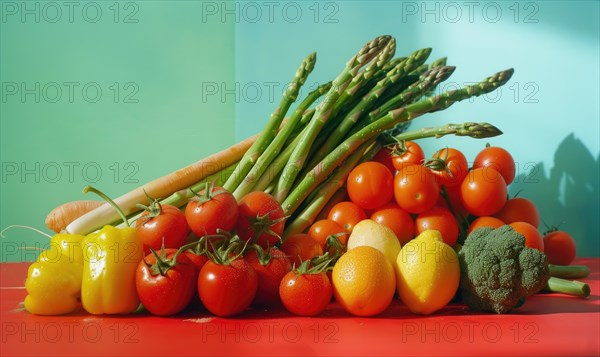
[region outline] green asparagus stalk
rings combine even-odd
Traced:
[[[285,199],[298,173],[302,168],[307,158],[311,145],[329,118],[335,104],[343,91],[357,74],[360,68],[377,56],[387,45],[392,38],[389,36],[380,36],[366,44],[347,64],[345,68],[333,82],[332,87],[325,98],[317,107],[314,115],[308,126],[308,131],[302,135],[300,142],[294,149],[290,158],[283,170],[283,174],[280,178],[274,196],[280,203]]]
[[[269,187],[271,188],[271,195],[275,188],[282,171],[289,159],[294,149],[298,144],[303,134],[306,133],[308,127],[304,126],[301,132],[292,139],[288,141],[283,149],[271,163],[260,177],[252,190],[257,191],[262,191]],[[307,111],[303,117],[302,121],[308,122],[314,115],[314,108]],[[273,180],[275,183],[275,187],[272,187]]]
[[[317,99],[330,90],[332,84],[330,82],[320,86],[309,94],[300,104],[277,135],[264,152],[259,158],[239,185],[232,195],[238,200],[251,191],[258,179],[264,173],[268,166],[276,157],[290,136],[301,120],[305,112]]]
[[[378,139],[383,145],[393,144],[403,140],[410,140],[408,141],[431,137],[440,138],[447,135],[466,136],[474,138],[489,138],[503,134],[501,130],[491,124],[483,122],[479,123],[470,122],[466,122],[461,124],[448,124],[438,127],[422,128],[415,131],[408,132],[395,136],[390,135],[386,132],[381,134]]]
[[[319,147],[318,151],[313,156],[306,168],[311,168],[322,159],[341,142],[344,137],[359,120],[363,115],[373,104],[390,86],[406,76],[411,71],[426,61],[431,52],[432,48],[426,48],[414,52],[404,61],[400,62],[397,66],[390,70],[382,80],[378,82],[344,118],[328,137],[327,141]]]
[[[300,204],[307,196],[313,190],[331,174],[333,170],[337,167],[359,147],[384,131],[393,128],[396,124],[413,119],[426,113],[445,109],[459,101],[491,92],[508,81],[513,73],[513,68],[498,73],[477,84],[446,92],[434,97],[427,98],[413,104],[391,111],[383,117],[349,137],[330,153],[306,175],[283,202],[282,207],[287,215],[293,214]]]
[[[369,120],[365,124],[372,123],[390,111],[411,103],[414,100],[422,96],[428,91],[447,79],[453,74],[455,67],[451,66],[443,66],[441,67],[434,67],[433,69],[426,72],[420,77],[418,81],[414,83],[404,90],[396,95],[380,106],[369,113]]]
[[[293,219],[288,225],[284,234],[285,237],[302,232],[311,225],[333,195],[344,185],[351,170],[359,163],[371,160],[384,145],[395,143],[404,140],[413,140],[432,137],[440,138],[446,135],[468,136],[474,138],[488,138],[502,134],[501,131],[492,125],[485,123],[474,123],[468,122],[461,124],[448,124],[443,126],[431,128],[425,128],[392,136],[385,132],[378,137],[376,142],[369,141],[361,145],[350,157],[346,159],[342,165],[335,170],[331,177],[321,184],[307,199],[308,203],[303,207],[302,212]]]
[[[433,68],[446,66],[447,64],[447,57],[442,57],[432,62],[429,67],[429,70],[432,70]],[[433,87],[428,90],[428,91],[424,93],[424,96],[428,97],[433,95],[435,91],[437,86],[433,86]]]
[[[332,116],[336,115],[343,106],[352,98],[353,98],[364,83],[374,77],[382,68],[392,58],[395,53],[396,47],[396,43],[394,38],[390,38],[389,42],[385,46],[381,51],[363,71],[354,76],[348,85],[338,98],[335,104],[332,112]]]
[[[281,123],[292,103],[296,101],[300,89],[313,69],[316,61],[316,53],[312,53],[303,60],[292,81],[283,94],[279,107],[273,112],[267,124],[263,130],[260,136],[245,154],[233,173],[224,185],[224,188],[231,192],[235,190],[243,179],[275,137],[279,129]]]
[[[429,65],[429,69],[432,69],[436,67],[446,66],[447,64],[447,57],[443,57],[434,61]]]
[[[430,65],[424,64],[422,64],[422,65],[414,69],[410,74],[419,76],[426,72],[430,69]]]

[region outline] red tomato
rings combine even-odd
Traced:
[[[391,172],[382,163],[370,161],[360,164],[353,169],[350,173],[347,180],[347,188],[348,194],[352,202],[364,209],[375,209],[385,204],[391,200],[393,196],[393,182],[394,178]]]
[[[258,286],[258,278],[256,272],[246,260],[242,259],[236,259],[228,265],[218,264],[212,261],[208,261],[201,270],[198,277],[198,290],[200,298],[204,306],[212,313],[218,316],[231,316],[239,314],[248,308],[255,297]]]
[[[468,172],[468,166],[467,159],[461,151],[451,148],[447,148],[436,151],[433,156],[426,164],[437,177],[440,184],[449,188],[451,187],[455,187],[461,184]]]
[[[525,237],[525,246],[531,248],[537,249],[542,252],[544,252],[544,242],[542,236],[535,226],[525,222],[514,222],[509,225],[517,232],[521,234]]]
[[[198,270],[185,254],[179,254],[176,259],[176,263],[161,273],[156,265],[156,259],[153,254],[149,254],[138,264],[135,283],[137,292],[141,302],[148,311],[154,315],[165,316],[176,314],[181,311],[189,304],[193,297],[196,290],[196,285],[198,274]],[[164,263],[172,263],[177,250],[175,249],[165,249],[163,257],[161,252],[157,252]]]
[[[535,204],[529,199],[516,197],[518,198],[509,199],[501,210],[493,215],[507,224],[515,222],[525,222],[529,223],[538,229],[540,223],[540,219],[538,210]]]
[[[505,180],[506,186],[513,182],[515,175],[516,168],[514,160],[510,153],[503,148],[490,146],[479,152],[474,161],[473,165],[473,169],[491,167],[498,171]]]
[[[576,245],[574,240],[570,234],[563,231],[552,231],[543,236],[544,248],[544,252],[546,255],[550,264],[563,265],[570,265],[576,257]]]
[[[281,247],[281,249],[291,261],[294,267],[299,267],[302,262],[323,254],[323,250],[320,244],[309,235],[303,233],[299,233],[286,238]]]
[[[392,157],[392,151],[389,147],[384,147],[380,150],[379,150],[372,160],[380,163],[386,166],[391,173],[393,174],[397,171],[396,170],[393,164]]]
[[[258,288],[252,305],[259,307],[271,307],[279,305],[281,302],[279,294],[279,285],[282,279],[292,268],[291,262],[283,252],[276,248],[271,247],[268,254],[263,250],[260,255],[255,250],[251,250],[245,257],[245,258],[255,270],[258,278]]]
[[[351,233],[355,225],[361,221],[367,218],[367,216],[363,209],[359,207],[359,206],[352,202],[345,201],[337,204],[333,206],[328,215],[328,219],[333,221],[339,224],[346,232]]]
[[[416,142],[410,141],[405,141],[394,147],[392,151],[392,161],[393,165],[397,171],[401,171],[405,166],[414,165],[420,165],[424,162],[425,158],[424,152],[420,146]]]
[[[385,225],[393,231],[400,242],[402,246],[414,238],[414,222],[412,217],[405,211],[400,208],[394,203],[390,203],[373,213],[370,218],[377,223]]]
[[[500,211],[507,201],[507,189],[506,184],[503,178],[495,169],[490,167],[486,168],[480,168],[472,170],[465,178],[461,186],[461,199],[464,206],[470,213],[476,216],[490,216]]]
[[[333,221],[328,219],[320,220],[314,223],[310,228],[308,233],[314,240],[318,242],[324,252],[327,238],[331,235],[339,234],[338,237],[339,241],[346,246],[349,235],[340,225]]]
[[[410,165],[405,167],[395,176],[395,200],[399,207],[410,213],[420,213],[429,209],[435,205],[438,200],[440,188],[435,177],[428,168],[421,165]]]
[[[484,227],[490,227],[495,229],[505,225],[505,222],[497,218],[489,216],[481,216],[483,217],[479,217],[472,222],[469,227],[467,234],[469,234],[473,231],[479,228]]]
[[[285,223],[285,214],[279,202],[272,196],[265,192],[257,191],[246,195],[239,201],[239,216],[236,228],[236,232],[242,240],[254,242],[264,248],[268,246],[273,246],[281,241]]]
[[[157,251],[162,248],[163,240],[165,248],[178,248],[185,243],[188,233],[188,227],[185,216],[177,207],[170,205],[157,205],[157,214],[155,217],[151,212],[145,211],[136,222],[136,231],[142,241],[146,254],[150,252],[150,248]]]
[[[332,287],[329,279],[326,274],[322,272],[315,274],[306,273],[300,274],[294,271],[290,271],[281,281],[279,289],[282,302],[285,308],[291,313],[302,316],[314,316],[320,314],[327,306],[332,298]]]
[[[233,195],[221,187],[215,187],[210,190],[210,194],[207,194],[206,189],[198,193],[187,205],[185,212],[185,216],[188,224],[192,231],[198,236],[202,236],[215,234],[219,228],[220,229],[228,231],[234,228],[238,218],[238,212],[237,203]]]
[[[455,218],[447,208],[439,207],[434,207],[418,215],[415,220],[415,234],[417,235],[425,231],[430,229],[439,231],[441,234],[444,242],[449,245],[454,245],[458,239],[459,229],[458,224]]]

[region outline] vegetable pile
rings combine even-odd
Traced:
[[[112,201],[101,192],[88,186],[83,192],[94,192],[108,202],[101,205],[92,201],[76,201],[59,206],[49,214],[45,224],[57,233],[50,248],[29,269],[25,307],[31,313],[45,315],[66,314],[81,306],[90,314],[122,314],[144,309],[161,317],[202,306],[216,316],[234,316],[252,307],[269,309],[280,305],[294,314],[308,316],[320,314],[334,297],[351,315],[372,316],[386,310],[396,293],[414,313],[431,314],[446,305],[456,294],[474,310],[509,312],[523,298],[544,289],[586,296],[586,284],[548,277],[555,273],[569,278],[585,276],[585,267],[567,267],[575,257],[575,243],[566,232],[553,232],[543,239],[537,229],[540,221],[535,205],[525,198],[507,198],[507,186],[514,179],[515,165],[512,156],[503,148],[487,147],[476,157],[471,168],[460,149],[442,148],[428,160],[415,140],[453,135],[487,139],[502,133],[489,123],[452,124],[406,132],[410,121],[422,115],[446,109],[457,102],[493,91],[511,79],[513,69],[504,70],[467,87],[436,94],[436,87],[451,76],[456,67],[446,65],[446,57],[426,64],[431,48],[420,49],[405,57],[395,57],[395,38],[381,35],[365,45],[346,65],[338,76],[298,100],[302,88],[317,61],[314,52],[303,60],[262,132],[178,171],[144,185]],[[418,253],[436,251],[435,259],[419,259]],[[50,263],[49,251],[58,248],[60,259]]]

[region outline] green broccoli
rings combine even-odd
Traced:
[[[525,238],[506,224],[498,229],[486,228],[477,229],[468,236],[458,254],[461,269],[460,292],[461,300],[473,310],[480,311],[493,311],[497,313],[506,313],[521,303],[523,299],[538,292],[546,287],[550,275],[546,255],[535,249],[525,247]]]

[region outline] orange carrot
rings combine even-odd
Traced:
[[[100,201],[88,200],[80,200],[65,203],[53,209],[47,216],[45,222],[47,227],[57,233],[61,232],[62,230],[66,229],[67,225],[86,213],[104,204]]]

